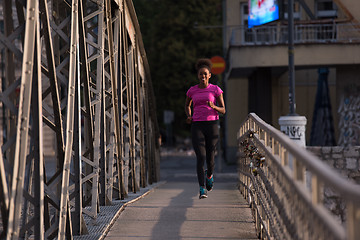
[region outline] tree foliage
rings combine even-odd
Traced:
[[[222,23],[222,1],[218,0],[184,0],[180,1],[166,0],[133,0],[137,14],[150,67],[156,100],[157,108],[157,114],[160,126],[163,126],[163,110],[169,110],[174,111],[175,116],[173,127],[175,134],[185,135],[189,129],[185,122],[184,104],[186,96],[186,93],[189,87],[198,83],[194,67],[195,63],[198,58],[210,58],[216,55],[222,56],[222,28],[220,27]]]

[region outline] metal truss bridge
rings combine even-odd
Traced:
[[[114,199],[125,199],[129,192],[135,192],[159,179],[159,155],[158,130],[155,112],[155,105],[149,68],[132,0],[3,0],[1,8],[2,28],[0,33],[1,67],[1,91],[0,95],[1,119],[0,184],[1,238],[12,239],[68,239],[87,232],[84,215],[96,219],[102,205],[110,205]]]

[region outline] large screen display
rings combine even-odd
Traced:
[[[279,19],[279,11],[278,0],[249,0],[248,7],[249,5],[248,23],[248,27],[251,28],[251,27],[261,25]]]

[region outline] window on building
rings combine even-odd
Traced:
[[[335,3],[331,0],[316,0],[315,3],[315,7],[316,17],[319,19],[332,18],[336,18],[337,16],[337,7]]]
[[[301,10],[299,2],[295,1],[294,2],[294,8],[293,6],[294,12],[293,14],[294,20],[300,20],[301,16]],[[283,1],[283,5],[284,19],[288,19],[288,3],[287,1]]]
[[[241,24],[247,27],[248,25],[248,4],[246,3],[241,3]]]
[[[241,42],[250,42],[252,41],[251,32],[252,32],[251,29],[248,29],[248,12],[249,14],[248,8],[248,4],[246,3],[241,3],[241,25],[243,26],[243,30],[241,32]]]

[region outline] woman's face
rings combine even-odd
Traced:
[[[200,68],[198,72],[198,78],[200,82],[200,84],[204,85],[208,86],[207,85],[209,81],[210,76],[211,78],[211,74],[207,68]]]

